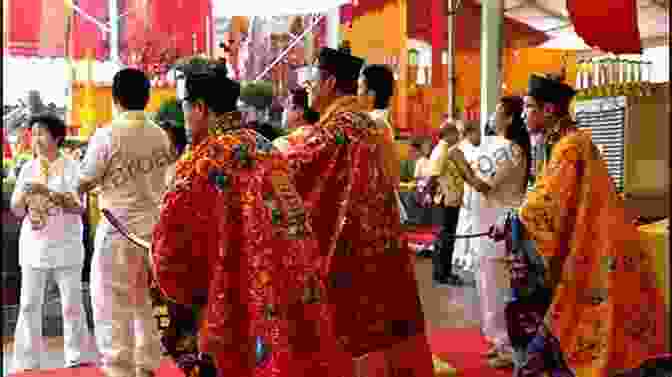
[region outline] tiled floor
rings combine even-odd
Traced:
[[[420,292],[426,318],[430,328],[449,327],[473,327],[478,326],[478,303],[474,288],[470,286],[461,287],[443,286],[434,286],[431,280],[431,261],[427,259],[419,259],[416,266],[416,270]],[[46,337],[45,340],[47,352],[44,353],[43,368],[59,368],[63,366],[63,337]],[[3,377],[8,375],[11,357],[12,341],[10,337],[3,337]],[[91,357],[95,354],[92,350]]]

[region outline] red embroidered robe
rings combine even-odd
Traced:
[[[288,145],[285,153],[295,175],[296,187],[304,202],[310,222],[317,236],[321,253],[329,257],[323,272],[327,274],[327,299],[334,314],[334,330],[341,344],[354,357],[386,349],[424,332],[424,318],[418,294],[414,268],[414,256],[401,236],[398,204],[394,193],[398,179],[385,173],[384,143],[385,131],[377,126],[353,96],[339,99],[326,110],[317,124],[300,128],[286,138]]]
[[[177,165],[175,186],[165,195],[160,219],[154,231],[153,248],[153,269],[159,285],[166,296],[182,304],[205,303],[203,324],[199,333],[199,349],[213,356],[219,373],[224,376],[284,377],[310,375],[330,376],[329,359],[336,344],[324,331],[329,328],[325,321],[325,305],[320,303],[311,280],[320,261],[310,240],[310,230],[305,220],[304,208],[289,177],[286,161],[270,153],[272,147],[268,141],[250,130],[226,131],[226,123],[190,152]],[[267,349],[267,356],[260,361],[255,358],[258,339]],[[240,125],[239,115],[232,124]]]

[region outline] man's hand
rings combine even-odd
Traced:
[[[477,191],[481,193],[486,194],[491,190],[491,188],[488,184],[480,180],[475,183],[474,187]]]

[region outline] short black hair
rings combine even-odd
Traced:
[[[208,108],[218,115],[237,110],[237,105],[241,91],[241,87],[239,83],[227,77],[227,70],[225,65],[217,64],[211,67],[208,67],[205,71],[192,73],[186,72],[186,80],[185,84],[188,95],[187,101],[203,100]]]
[[[49,113],[43,113],[30,117],[26,124],[30,128],[37,124],[44,125],[51,136],[56,142],[59,148],[63,146],[67,132],[67,128],[65,122],[57,116],[53,114]]]
[[[386,109],[389,105],[391,96],[392,97],[394,90],[394,75],[390,69],[387,66],[375,64],[377,65],[369,65],[363,70],[362,75],[368,89],[375,92],[374,107],[376,109]]]
[[[175,122],[170,120],[164,120],[159,122],[159,126],[168,134],[174,144],[175,148],[179,157],[183,153],[188,143],[187,138],[186,131],[184,127],[180,126]]]
[[[127,110],[134,111],[141,111],[145,109],[150,99],[150,82],[145,74],[141,70],[130,68],[126,68],[116,73],[113,79],[112,94],[113,98],[117,101],[120,106]]]

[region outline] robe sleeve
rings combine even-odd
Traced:
[[[581,181],[582,167],[585,161],[580,160],[579,145],[570,139],[555,146],[551,159],[544,170],[544,175],[537,180],[534,192],[528,193],[527,202],[521,207],[520,218],[524,225],[526,230],[537,243],[539,253],[545,258],[560,257],[566,253],[566,241],[576,219],[575,213]]]
[[[322,128],[314,127],[301,127],[287,137],[286,142],[282,149],[285,156],[289,162],[291,171],[304,171],[307,166],[319,159],[327,148],[333,144],[332,136]]]
[[[159,220],[154,229],[152,254],[154,275],[160,288],[165,295],[181,304],[195,304],[202,303],[207,297],[207,292],[210,274],[209,267],[209,254],[215,251],[217,246],[216,242],[217,226],[211,210],[211,200],[203,198],[211,198],[215,201],[215,194],[210,191],[205,183],[193,182],[189,188],[171,190],[164,196],[162,209]]]

